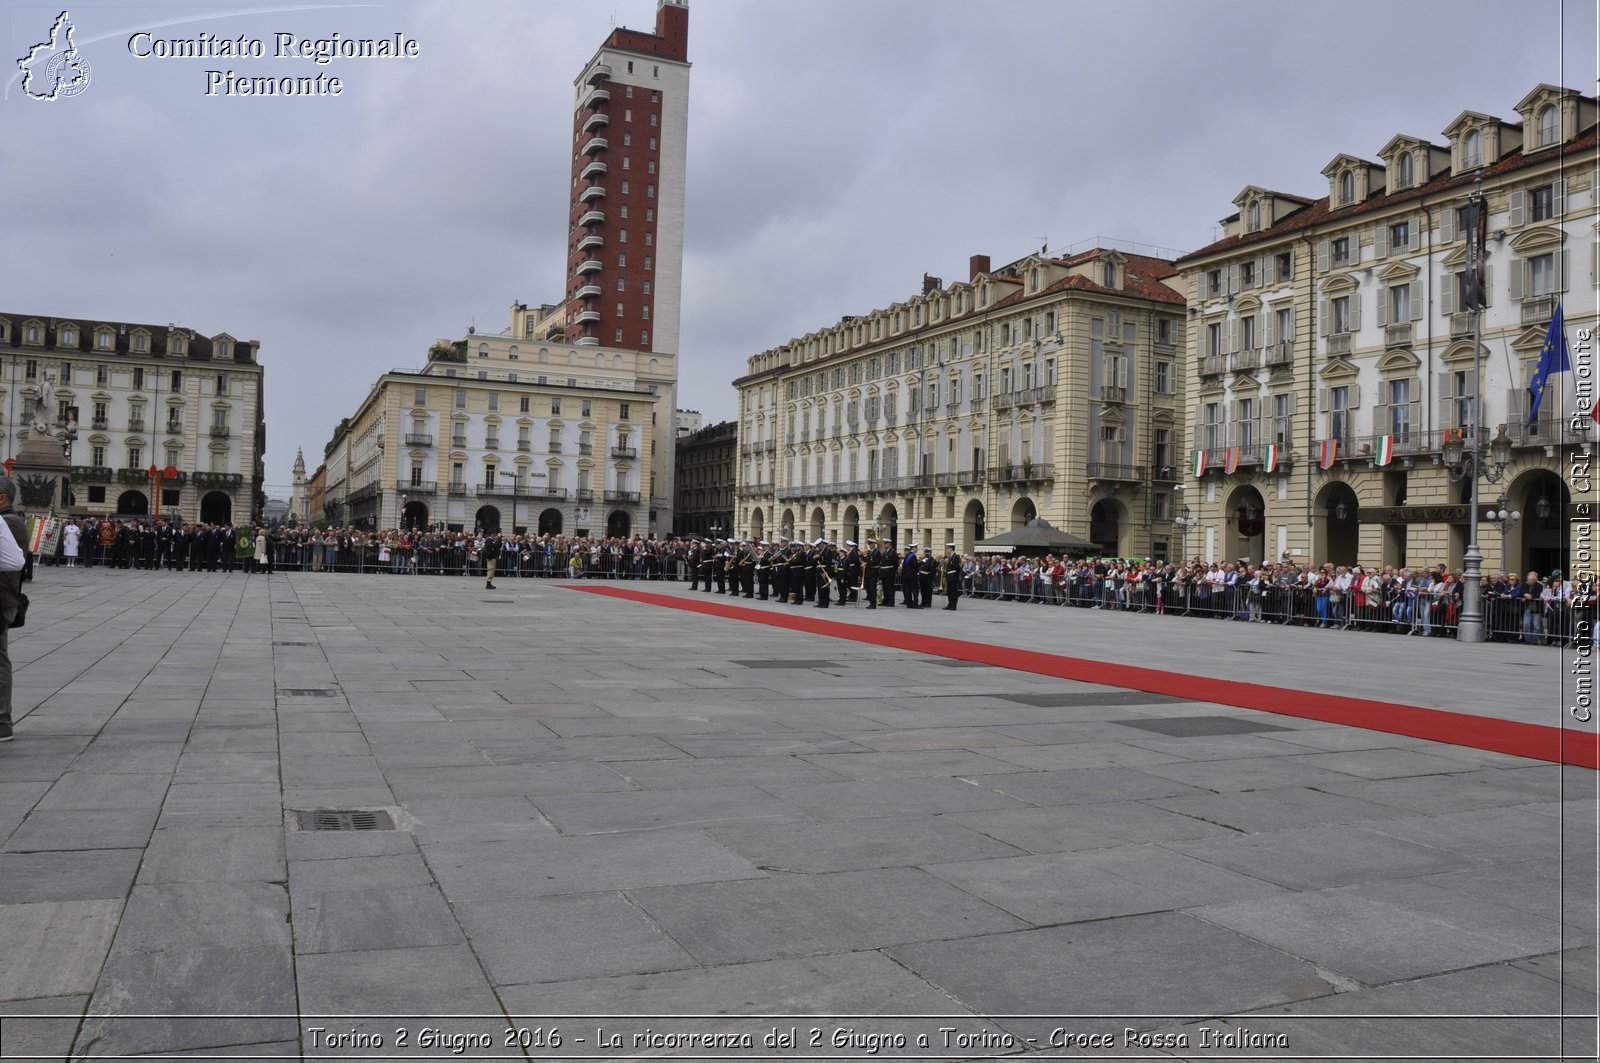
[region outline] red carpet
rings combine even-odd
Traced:
[[[681,598],[607,584],[564,584],[568,589],[743,621],[1084,682],[1114,686],[1396,734],[1591,769],[1600,768],[1600,734],[1324,693],[1294,690],[997,646],[924,634],[814,618],[773,607],[758,609],[708,597]]]

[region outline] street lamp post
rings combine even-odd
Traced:
[[[1187,563],[1187,531],[1193,522],[1190,506],[1182,504],[1179,515],[1175,517],[1173,522],[1177,527],[1180,533],[1180,564]]]
[[[1458,630],[1458,640],[1464,642],[1483,642],[1487,636],[1482,608],[1481,589],[1483,555],[1478,543],[1479,503],[1479,479],[1498,484],[1510,460],[1511,442],[1502,424],[1491,443],[1487,462],[1477,436],[1478,400],[1475,398],[1471,430],[1473,437],[1470,451],[1464,440],[1453,438],[1444,444],[1442,456],[1452,482],[1470,481],[1469,542],[1464,556],[1462,609]],[[1497,507],[1494,519],[1502,522],[1510,517]],[[1502,553],[1504,548],[1502,525]]]

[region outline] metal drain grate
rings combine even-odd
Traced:
[[[388,812],[363,810],[318,810],[297,812],[300,831],[386,831],[395,829],[394,821]]]
[[[334,689],[322,688],[280,688],[277,693],[282,696],[303,697],[334,697],[337,693]]]
[[[280,641],[274,643],[275,646],[298,647],[307,647],[317,645],[313,642],[293,641]]]

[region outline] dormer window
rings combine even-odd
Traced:
[[[1544,107],[1538,112],[1536,120],[1537,139],[1536,146],[1543,147],[1556,143],[1559,135],[1558,108],[1552,104]]]
[[[1354,201],[1354,175],[1348,170],[1341,174],[1339,181],[1339,199],[1341,205],[1348,205]]]
[[[1413,155],[1407,151],[1399,156],[1397,164],[1397,188],[1409,188],[1414,182],[1414,168]]]
[[[1483,140],[1481,132],[1476,129],[1468,133],[1465,139],[1463,151],[1464,159],[1464,165],[1468,167],[1478,167],[1483,165]]]
[[[111,349],[113,342],[113,333],[108,329],[101,329],[96,336],[96,345],[98,349],[105,350]]]
[[[1037,268],[1030,270],[1030,292],[1037,292],[1039,287],[1039,272]]]
[[[215,353],[217,358],[224,359],[231,357],[231,345],[227,339],[217,340]]]
[[[65,328],[61,331],[60,340],[61,345],[66,346],[76,346],[78,342],[78,334],[76,328]]]
[[[169,342],[170,350],[175,354],[183,354],[185,347],[185,341],[182,336],[172,335]]]
[[[145,353],[148,349],[148,340],[147,336],[141,333],[134,336],[132,342],[132,348],[137,352]]]
[[[1115,263],[1108,262],[1103,265],[1103,279],[1102,283],[1104,287],[1111,288],[1116,288],[1116,267]]]
[[[1261,228],[1261,212],[1259,202],[1252,202],[1249,207],[1248,216],[1248,230],[1252,232],[1257,231]]]

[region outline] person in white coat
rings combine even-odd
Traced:
[[[77,524],[67,523],[63,530],[63,553],[67,567],[75,567],[79,551],[80,530]]]

